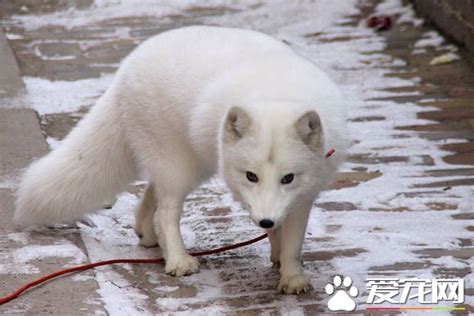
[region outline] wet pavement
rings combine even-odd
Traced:
[[[359,1],[348,11],[326,1],[287,5],[256,2],[241,4],[197,4],[170,6],[161,13],[148,14],[140,8],[98,6],[92,1],[59,1],[22,1],[0,4],[3,27],[29,93],[19,99],[39,113],[39,124],[36,115],[1,112],[6,122],[22,122],[33,129],[19,129],[28,135],[36,135],[35,147],[23,140],[19,146],[9,145],[22,160],[17,164],[1,164],[1,214],[9,219],[13,211],[13,192],[19,170],[46,151],[45,139],[54,148],[85,113],[107,86],[121,59],[146,38],[172,28],[195,24],[206,24],[243,27],[264,31],[285,41],[329,73],[351,101],[348,115],[353,141],[348,162],[342,169],[336,182],[315,202],[303,251],[306,272],[314,287],[313,292],[299,296],[283,296],[276,293],[279,272],[270,264],[268,241],[243,249],[200,259],[201,273],[178,279],[164,275],[163,266],[120,266],[100,269],[50,283],[1,308],[0,312],[10,314],[132,314],[183,313],[252,315],[261,313],[304,314],[328,313],[325,286],[335,274],[349,275],[360,290],[357,312],[364,313],[368,293],[364,282],[367,277],[465,278],[466,303],[462,307],[474,313],[473,234],[474,148],[474,71],[464,58],[465,53],[448,40],[419,42],[432,36],[433,26],[421,23],[407,6],[384,6],[384,1]],[[9,292],[27,280],[71,264],[123,257],[132,258],[160,256],[159,248],[141,249],[132,229],[134,208],[145,184],[140,182],[130,186],[129,192],[121,195],[112,209],[90,217],[75,228],[58,228],[24,232],[14,231],[9,220],[1,223],[0,273],[0,294]],[[262,232],[248,220],[246,213],[235,203],[219,180],[213,180],[195,191],[186,201],[183,227],[185,243],[191,250],[206,249],[256,236]],[[390,31],[376,33],[366,27],[367,17],[381,12],[399,19]],[[449,52],[459,53],[460,59],[444,65],[429,66],[431,59]],[[0,123],[0,136],[10,139],[20,136],[17,124]],[[4,161],[16,161],[20,158],[3,157]],[[329,20],[318,17],[333,14]],[[60,97],[57,105],[50,98]]]

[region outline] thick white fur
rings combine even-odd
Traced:
[[[300,253],[309,212],[316,196],[334,177],[337,167],[343,159],[346,146],[344,107],[337,89],[324,73],[279,41],[260,33],[246,30],[215,27],[196,26],[178,29],[163,33],[146,41],[125,59],[111,87],[66,139],[61,147],[31,165],[24,176],[19,189],[15,219],[18,224],[45,224],[77,220],[87,213],[98,209],[105,200],[111,199],[142,171],[147,172],[150,182],[137,213],[135,230],[142,238],[141,245],[152,246],[158,241],[164,252],[167,273],[179,276],[196,272],[198,268],[197,260],[186,253],[179,228],[183,202],[187,195],[219,169],[232,192],[249,209],[251,217],[256,223],[265,218],[275,222],[275,228],[269,231],[272,248],[271,261],[281,264],[280,290],[286,293],[299,293],[308,289],[309,285],[302,272]],[[296,121],[311,110],[319,115],[322,132],[317,135],[316,147],[303,142]],[[249,124],[237,139],[227,128],[226,116],[231,108],[238,108]],[[289,173],[295,173],[293,183],[282,186],[279,179]],[[245,171],[251,171],[258,175],[259,183],[248,182]],[[336,148],[336,154],[328,160],[323,157],[329,148]]]

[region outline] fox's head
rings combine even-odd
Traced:
[[[259,226],[269,229],[278,227],[289,212],[311,205],[316,196],[326,183],[329,176],[326,164],[324,144],[324,132],[320,117],[316,111],[310,110],[296,110],[304,107],[289,104],[285,106],[274,106],[267,104],[249,107],[247,111],[244,107],[232,107],[228,112],[222,126],[220,150],[221,160],[221,171],[228,186],[236,198],[249,210],[251,219]]]

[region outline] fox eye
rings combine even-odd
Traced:
[[[257,183],[258,182],[258,178],[257,175],[249,171],[247,171],[246,174],[247,179],[251,182]]]
[[[281,184],[283,185],[288,184],[292,182],[294,178],[294,174],[292,173],[285,175],[281,180]]]

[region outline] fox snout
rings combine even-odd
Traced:
[[[244,195],[236,190],[232,192],[234,199],[240,203],[242,207],[248,211],[251,219],[257,226],[267,230],[278,228],[285,217],[286,213],[286,208],[281,206],[286,204],[277,200],[275,204],[275,198],[268,196],[263,198],[259,195],[258,197],[250,195]]]
[[[267,217],[255,217],[251,215],[251,218],[254,223],[258,226],[264,229],[269,230],[274,229],[278,227],[281,221],[275,218]]]
[[[272,228],[274,226],[274,222],[272,220],[268,219],[263,219],[259,221],[259,225],[263,228],[268,229]]]
[[[284,210],[280,211],[282,205],[275,205],[275,203],[268,205],[270,203],[264,203],[264,205],[259,205],[261,203],[254,203],[258,205],[252,206],[252,204],[248,202],[250,217],[255,224],[260,227],[267,230],[275,229],[279,227],[285,217],[286,212]]]

